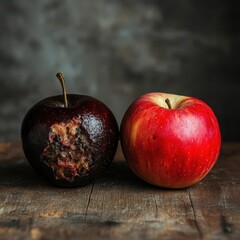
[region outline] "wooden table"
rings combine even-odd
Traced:
[[[42,239],[125,239],[210,239],[240,239],[240,143],[231,143],[223,144],[221,155],[216,165],[204,180],[191,188],[180,190],[166,190],[149,185],[140,180],[132,173],[123,160],[123,156],[119,148],[116,158],[107,172],[93,184],[79,188],[69,189],[53,187],[37,176],[27,162],[22,152],[20,143],[12,142],[10,143],[0,143],[0,239]]]

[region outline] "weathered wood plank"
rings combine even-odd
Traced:
[[[148,237],[153,238],[158,237],[159,233],[167,237],[170,232],[173,236],[174,232],[178,238],[183,239],[187,236],[193,237],[197,237],[198,233],[191,219],[193,218],[193,213],[187,192],[187,190],[180,190],[176,191],[157,188],[143,182],[132,174],[123,162],[115,162],[112,166],[112,170],[97,182],[94,187],[91,195],[90,202],[87,213],[87,221],[92,222],[100,221],[101,222],[108,222],[112,224],[112,228],[117,230],[126,235],[134,233],[134,237]]]
[[[0,143],[0,239],[77,239],[81,238],[92,239],[210,239],[240,239],[240,173],[240,144],[225,144],[219,161],[209,175],[200,183],[190,188],[181,190],[168,190],[159,188],[146,184],[134,175],[124,162],[122,152],[118,151],[116,158],[107,172],[93,184],[80,188],[69,189],[53,187],[36,175],[26,161],[21,150],[19,143]]]
[[[194,187],[189,189],[190,194],[196,216],[196,220],[199,226],[200,234],[206,238],[211,238],[214,236],[215,239],[239,239],[240,235],[240,173],[239,175],[240,167],[240,148],[239,144],[225,144],[223,147],[222,154],[217,164],[209,174],[206,179]]]

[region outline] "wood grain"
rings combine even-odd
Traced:
[[[0,239],[31,239],[35,240],[46,239],[131,239],[240,239],[240,143],[229,143],[223,145],[221,155],[216,165],[203,181],[191,188],[179,190],[168,190],[152,186],[143,182],[132,173],[124,161],[122,153],[119,147],[116,157],[109,170],[92,184],[84,187],[68,189],[51,186],[37,175],[28,164],[22,152],[20,143],[15,142],[0,143]]]

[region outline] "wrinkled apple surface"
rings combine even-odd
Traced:
[[[95,179],[106,170],[113,159],[117,148],[119,131],[116,120],[112,112],[101,102],[94,98],[88,96],[68,94],[68,107],[64,107],[62,103],[62,96],[56,96],[44,99],[30,109],[23,120],[21,133],[23,150],[29,162],[36,171],[56,185],[68,187],[85,185]]]

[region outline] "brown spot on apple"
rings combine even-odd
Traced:
[[[66,180],[73,183],[75,177],[87,175],[90,167],[93,162],[90,147],[91,149],[89,137],[87,133],[81,126],[81,120],[73,118],[75,119],[70,120],[67,122],[62,122],[53,124],[50,129],[48,143],[47,147],[44,150],[42,158],[43,163],[50,167],[54,173],[56,180]]]
[[[154,134],[152,137],[153,140],[156,140],[157,138],[156,134],[155,136]]]

